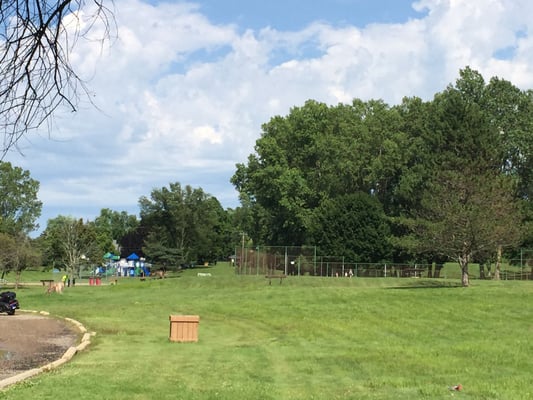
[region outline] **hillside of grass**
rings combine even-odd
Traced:
[[[469,399],[533,399],[533,385],[530,381],[532,345],[528,337],[533,327],[533,313],[527,305],[533,293],[533,281],[473,281],[470,288],[462,288],[458,279],[431,279],[287,277],[281,285],[275,280],[270,287],[264,276],[237,276],[226,263],[215,267],[187,270],[159,280],[131,278],[119,279],[117,285],[88,286],[82,284],[66,289],[63,295],[46,295],[42,286],[28,285],[16,292],[23,309],[46,310],[53,315],[74,318],[96,333],[91,348],[78,354],[65,366],[0,392],[0,399],[135,399],[446,399],[451,397]],[[199,315],[198,343],[169,343],[169,319],[170,315]],[[40,274],[27,271],[23,274],[22,281],[45,279]],[[460,392],[452,392],[447,388],[460,383],[465,388]],[[209,272],[212,276],[198,277],[197,272]]]

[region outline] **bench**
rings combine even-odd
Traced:
[[[280,284],[282,284],[283,278],[284,280],[287,276],[283,274],[274,274],[272,275],[266,275],[265,278],[269,279],[269,285],[271,285],[272,279],[278,279],[280,280]]]
[[[47,283],[50,288],[53,282],[54,284],[54,280],[50,279],[46,280],[42,279],[44,280],[40,280],[40,281],[42,284],[42,286],[46,286]]]

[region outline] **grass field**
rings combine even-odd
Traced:
[[[16,292],[23,309],[45,310],[55,315],[74,318],[96,333],[90,348],[78,354],[65,366],[0,392],[0,399],[212,399],[478,399],[533,399],[533,357],[533,310],[529,303],[533,292],[533,281],[472,281],[472,287],[462,289],[458,280],[289,277],[281,284],[273,281],[271,287],[263,276],[235,276],[231,267],[220,264],[203,272],[210,272],[212,277],[198,277],[196,269],[162,280],[121,279],[117,285],[90,286],[80,285],[66,289],[63,295],[45,295],[42,286],[28,286]],[[194,314],[200,316],[199,343],[169,343],[169,314]],[[49,278],[50,273],[28,272],[23,273],[23,282]],[[447,387],[461,383],[464,388],[461,392],[450,391]]]

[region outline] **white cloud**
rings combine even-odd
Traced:
[[[117,39],[109,47],[96,42],[80,41],[71,58],[81,76],[87,79],[98,110],[85,102],[77,114],[59,114],[52,136],[56,141],[35,137],[25,147],[26,158],[10,155],[13,162],[26,168],[41,182],[40,197],[48,208],[56,212],[71,205],[87,210],[83,217],[94,217],[104,207],[135,212],[139,197],[171,182],[200,186],[228,206],[237,206],[237,197],[229,182],[236,163],[245,161],[261,131],[261,125],[275,115],[284,115],[310,98],[329,103],[349,102],[354,98],[381,98],[394,105],[404,96],[419,96],[427,99],[456,79],[459,69],[471,65],[487,78],[498,75],[524,88],[533,87],[532,5],[526,0],[421,0],[413,5],[418,11],[428,11],[423,17],[400,24],[374,24],[362,27],[344,25],[339,27],[316,22],[299,31],[283,32],[270,28],[254,31],[231,25],[214,25],[192,4],[170,2],[154,6],[135,0],[118,0],[116,4]],[[495,56],[498,50],[512,48],[512,56],[504,60]]]

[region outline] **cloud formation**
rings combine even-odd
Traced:
[[[401,23],[358,26],[311,22],[301,30],[281,31],[269,26],[259,29],[248,29],[242,20],[226,25],[212,23],[202,12],[201,5],[190,3],[145,3],[138,0],[117,0],[115,6],[117,37],[108,45],[93,41],[80,41],[71,57],[74,67],[90,88],[96,108],[88,102],[81,104],[78,113],[58,113],[50,137],[30,135],[29,141],[21,143],[24,157],[11,153],[7,160],[30,170],[32,176],[41,182],[40,198],[44,204],[42,224],[59,214],[94,219],[102,207],[136,214],[138,198],[172,182],[198,187],[218,198],[225,207],[238,206],[237,195],[229,182],[237,162],[245,162],[261,132],[261,125],[276,115],[286,115],[292,107],[313,99],[331,104],[350,102],[354,98],[382,100],[395,105],[405,96],[417,96],[428,99],[457,78],[459,69],[469,65],[487,77],[500,76],[525,89],[533,87],[532,18],[533,4],[526,0],[421,0],[412,4],[420,14]]]

